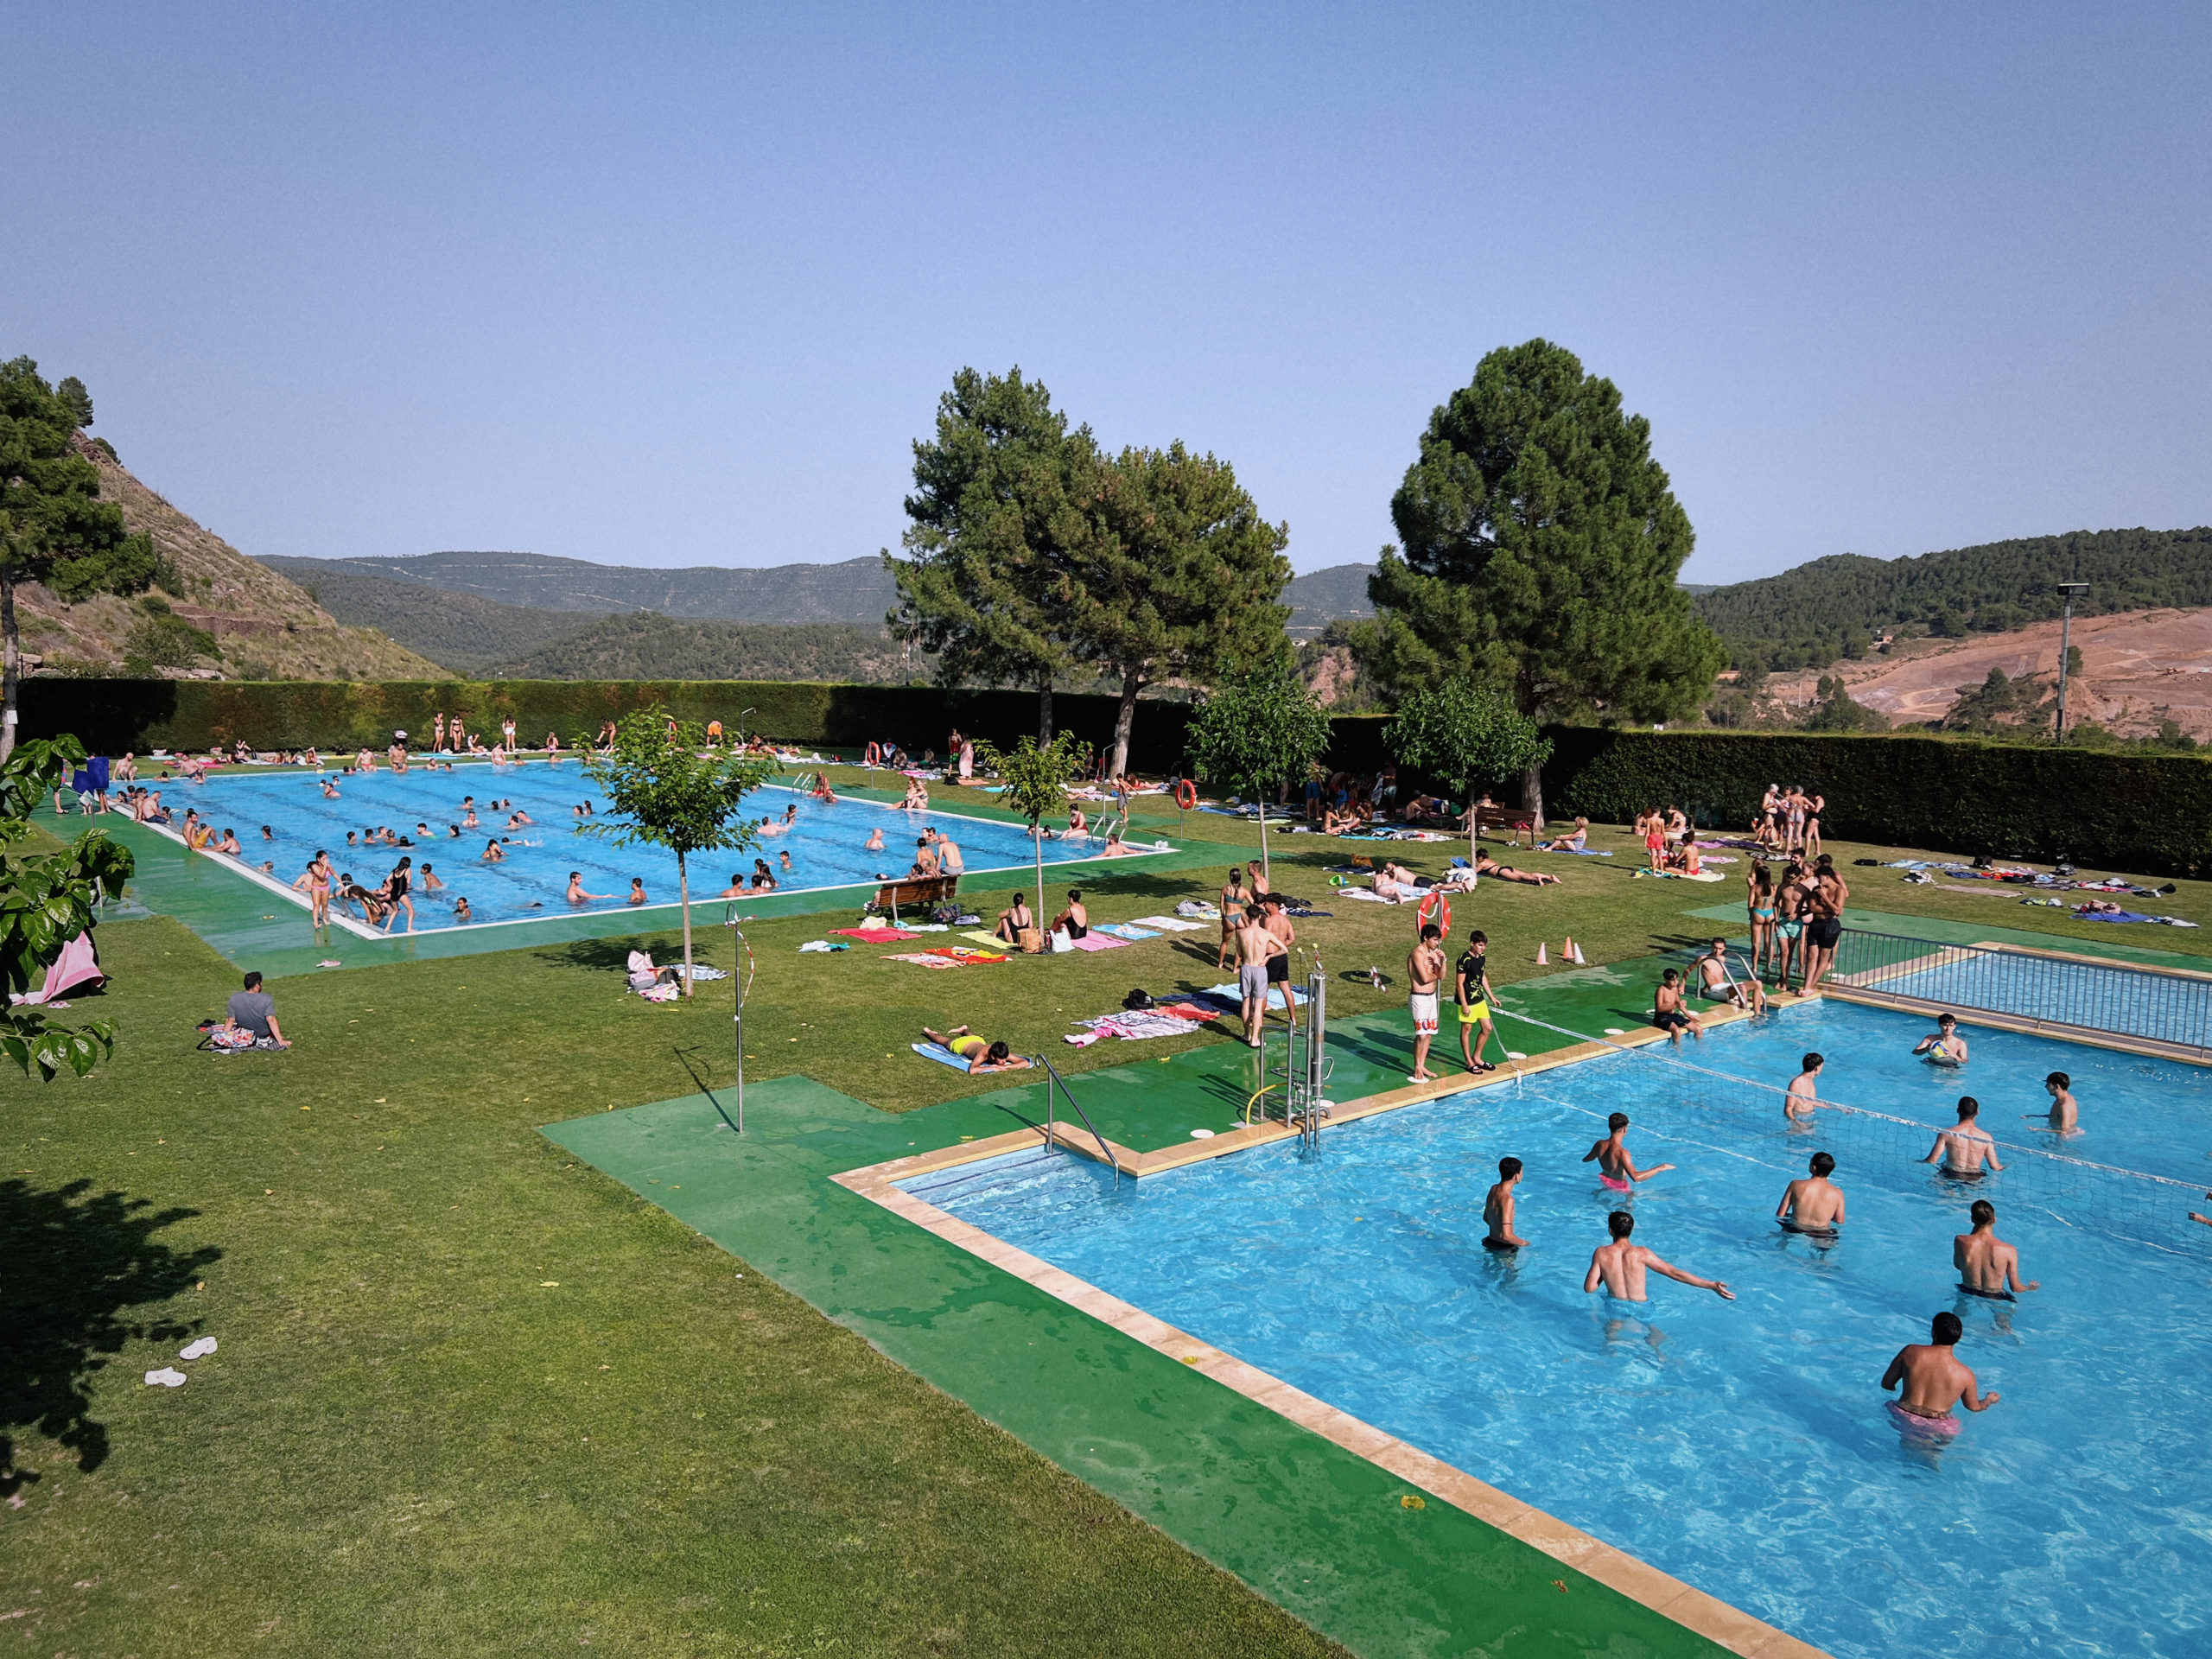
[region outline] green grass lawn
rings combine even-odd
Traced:
[[[1,1511],[0,1637],[27,1653],[498,1652],[588,1647],[624,1653],[1282,1654],[1328,1649],[1307,1630],[535,1133],[537,1124],[694,1091],[683,1054],[716,1084],[730,1073],[728,982],[691,1007],[655,1007],[620,995],[621,938],[273,982],[291,1053],[221,1058],[194,1052],[192,1023],[235,988],[235,969],[171,921],[103,928],[113,991],[80,1005],[118,1021],[118,1056],[88,1081],[3,1084],[10,1165],[0,1172],[0,1385],[20,1506]],[[1085,1070],[1218,1039],[1066,1049],[1067,1022],[1117,1006],[1124,992],[1216,982],[1209,938],[938,973],[880,960],[878,947],[823,957],[795,950],[839,918],[794,918],[749,928],[760,970],[747,1019],[751,1077],[802,1071],[890,1111],[990,1088],[907,1052],[918,1025],[963,1020]],[[1593,961],[1642,956],[1711,931],[1682,912],[1738,896],[1739,887],[1630,880],[1625,837],[1601,832],[1616,860],[1546,859],[1564,888],[1488,887],[1457,916],[1489,930],[1499,981],[1534,976],[1535,946],[1572,932]],[[1891,871],[1851,870],[1857,905],[2202,954],[2202,933],[2077,924],[1998,898],[1904,886]],[[1343,903],[1306,929],[1333,971],[1379,966],[1402,983],[1409,912]],[[1090,887],[1098,919],[1127,918],[1219,885],[1212,871],[1166,876],[1133,868]],[[1275,885],[1326,904],[1322,871],[1345,847],[1284,839]],[[203,1331],[222,1344],[174,1393],[139,1381]],[[1193,817],[1191,833],[1221,838],[1223,869],[1255,840],[1229,819]],[[1398,995],[1339,981],[1337,1013],[1398,1005]],[[2154,908],[2206,919],[2212,887],[2188,884]],[[730,965],[729,936],[703,929],[705,959]],[[1453,849],[1429,845],[1406,861],[1434,870]]]

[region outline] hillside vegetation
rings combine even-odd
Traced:
[[[2059,617],[2063,606],[2056,582],[2076,579],[2090,583],[2089,594],[2074,606],[2076,616],[2212,605],[2212,527],[2176,531],[2115,530],[2007,541],[1888,561],[1847,554],[1815,560],[1776,576],[1716,588],[1695,595],[1697,611],[1728,644],[1737,669],[1769,671],[1816,667],[1863,657],[1878,632],[1904,629],[1947,639],[2006,632]]]
[[[490,667],[490,678],[585,680],[764,680],[800,682],[894,683],[928,674],[930,664],[880,632],[849,626],[752,624],[671,618],[650,612],[605,618],[548,642],[526,654]]]
[[[71,604],[40,583],[24,584],[16,593],[25,650],[43,659],[41,672],[97,674],[148,670],[142,660],[150,652],[157,670],[224,677],[375,681],[438,677],[442,669],[371,627],[345,626],[285,575],[245,556],[185,514],[124,468],[109,446],[79,433],[76,448],[99,468],[100,499],[120,505],[129,531],[149,535],[159,559],[155,593],[137,599],[99,594]]]
[[[417,556],[317,562],[420,587],[468,594],[513,607],[604,614],[645,610],[672,616],[790,623],[851,623],[879,627],[895,598],[891,579],[874,556],[831,563],[798,563],[762,568],[701,566],[661,569],[612,565],[525,552],[445,551]]]
[[[353,561],[274,557],[261,562],[296,582],[341,623],[377,626],[402,645],[450,670],[467,675],[524,655],[550,640],[577,629],[584,618],[575,610],[525,607],[372,573]]]

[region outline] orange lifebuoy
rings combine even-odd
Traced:
[[[1195,785],[1190,779],[1184,779],[1178,781],[1174,792],[1174,799],[1179,807],[1186,810],[1196,807],[1198,798]]]
[[[1447,897],[1442,892],[1433,890],[1419,902],[1416,912],[1417,928],[1424,928],[1433,920],[1446,936],[1449,935],[1452,925],[1452,914]]]

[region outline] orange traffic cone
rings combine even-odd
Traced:
[[[1567,936],[1563,940],[1561,957],[1561,963],[1569,963],[1573,961],[1575,954],[1575,947],[1571,936]]]
[[[1537,965],[1548,965],[1546,944],[1540,941],[1538,952],[1535,961]]]

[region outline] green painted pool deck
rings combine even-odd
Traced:
[[[837,1173],[1007,1133],[1044,1121],[1043,1089],[1033,1082],[894,1116],[803,1077],[748,1089],[742,1140],[701,1095],[548,1125],[548,1137],[794,1292],[948,1394],[1356,1652],[1371,1655],[1716,1655],[1727,1650],[1506,1533],[833,1182]],[[1232,1127],[1257,1083],[1258,1057],[1240,1046],[1218,1045],[1084,1074],[1073,1082],[1085,1109],[1108,1139],[1141,1152],[1187,1141],[1191,1129]],[[1512,987],[1508,1000],[1567,1030],[1595,1033],[1634,1016],[1649,974],[1591,967]],[[1332,1095],[1344,1101],[1403,1086],[1411,1053],[1410,1020],[1400,1013],[1332,1022]],[[1503,1046],[1535,1056],[1573,1043],[1573,1037],[1505,1020]]]
[[[194,852],[169,836],[112,813],[95,822],[137,860],[128,895],[146,911],[177,918],[227,959],[276,976],[315,971],[327,961],[347,969],[518,950],[674,928],[680,911],[674,902],[630,909],[550,915],[540,920],[443,928],[366,938],[334,925],[318,944],[303,906],[256,883],[225,855]],[[877,889],[872,883],[749,897],[740,903],[694,897],[693,927],[719,926],[731,913],[739,921],[836,913],[855,917]],[[1088,880],[1137,869],[1166,872],[1210,867],[1219,861],[1219,849],[1211,844],[1170,840],[1170,850],[1135,858],[1079,860],[1046,866],[1051,880]],[[1001,808],[962,800],[957,810],[967,816],[1019,821]],[[895,800],[887,791],[849,791],[848,795]],[[61,828],[73,834],[84,820],[72,817]]]

